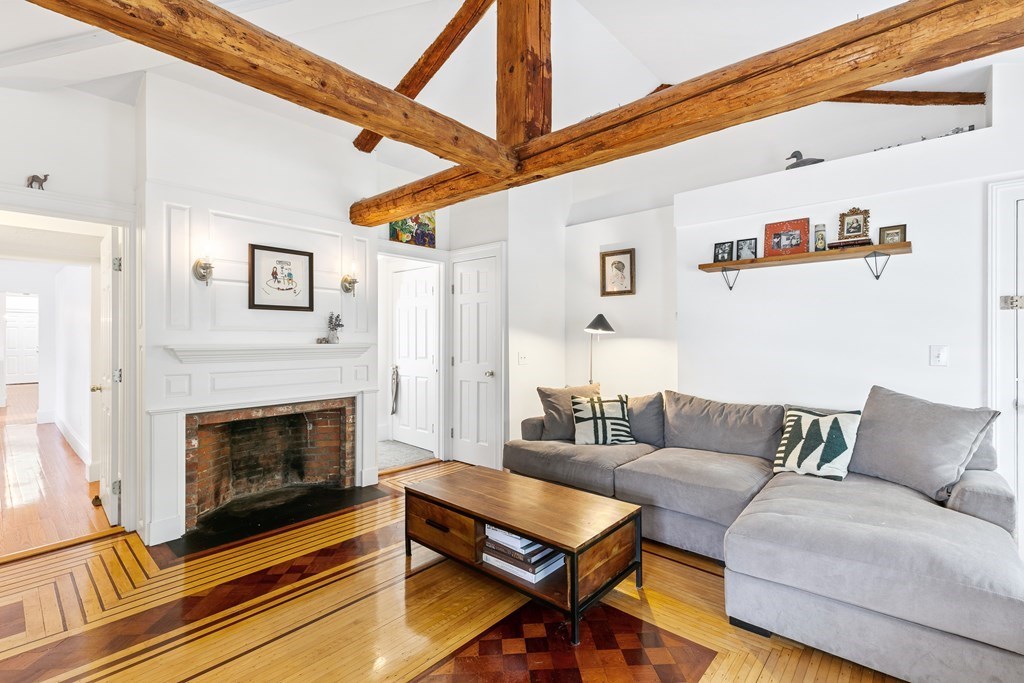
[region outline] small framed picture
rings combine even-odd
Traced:
[[[600,253],[601,290],[601,296],[611,296],[632,295],[636,294],[636,263],[635,248]]]
[[[870,211],[854,207],[840,215],[838,241],[870,239],[869,224],[869,219]]]
[[[798,219],[766,224],[765,230],[764,257],[799,253],[805,253],[809,251],[809,218]]]
[[[308,311],[314,311],[312,279],[313,272],[313,253],[260,245],[249,244],[249,309]]]
[[[729,241],[729,242],[716,243],[714,247],[713,262],[717,263],[731,261],[733,260],[733,242]]]
[[[736,241],[736,260],[748,260],[757,258],[757,248],[758,238],[749,238],[747,239],[741,239]]]
[[[827,245],[826,228],[825,224],[815,224],[814,241],[814,250],[815,252],[827,250]]]
[[[880,245],[901,243],[906,241],[906,224],[902,225],[890,226],[880,228],[878,242]]]

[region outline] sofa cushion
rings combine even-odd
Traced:
[[[1024,566],[1012,537],[999,526],[942,507],[922,493],[890,482],[853,473],[841,482],[786,473],[776,476],[752,502],[728,530],[725,541],[726,564],[732,571],[785,585],[845,603],[1024,654]]]
[[[575,425],[574,442],[578,445],[623,445],[636,443],[631,430],[627,405],[629,396],[619,395],[614,398],[599,397],[587,398],[572,395],[571,400]]]
[[[595,397],[600,395],[600,384],[592,384],[572,387],[556,388],[538,387],[537,391],[542,405],[544,418],[542,440],[574,440],[575,430],[571,401],[571,396]]]
[[[579,446],[563,441],[535,441],[513,440],[504,445],[503,466],[516,473],[553,482],[564,484],[612,497],[615,493],[613,472],[615,468],[654,451],[655,447],[645,444],[598,446]]]
[[[641,505],[653,505],[725,525],[731,524],[750,501],[771,477],[772,463],[756,457],[690,449],[666,448],[623,465],[615,471],[616,498]]]
[[[995,471],[998,467],[998,456],[995,448],[994,435],[995,429],[993,424],[986,432],[978,448],[966,466],[966,470],[980,470]]]
[[[850,466],[851,471],[876,477],[912,488],[940,501],[948,499],[948,489],[959,480],[999,413],[989,409],[971,409],[935,403],[875,386],[871,390],[865,405]]]
[[[667,447],[695,449],[754,456],[773,460],[781,439],[785,409],[780,405],[748,405],[716,402],[671,391],[665,391],[665,443]]]
[[[665,446],[664,437],[665,426],[664,415],[664,401],[661,392],[643,396],[630,396],[628,406],[630,426],[634,437],[638,442],[650,444],[660,448]]]

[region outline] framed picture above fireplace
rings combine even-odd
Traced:
[[[313,272],[313,253],[261,245],[249,244],[249,309],[308,311],[314,311],[312,279]]]

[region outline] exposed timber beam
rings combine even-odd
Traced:
[[[450,118],[260,28],[205,0],[28,0],[33,3],[217,73],[295,104],[378,132],[390,138],[419,147],[492,176],[505,177],[516,171],[517,159],[513,151],[494,140]]]
[[[400,94],[415,99],[484,16],[496,0],[466,0],[452,19],[440,34],[403,78],[394,90]],[[356,138],[353,143],[356,148],[367,153],[372,152],[382,139],[381,134],[368,130],[363,130]]]
[[[917,106],[947,106],[984,105],[986,101],[986,93],[980,92],[905,91],[865,90],[830,99],[829,102]]]
[[[522,170],[506,179],[493,179],[459,166],[352,205],[349,220],[358,225],[373,226],[418,213],[641,153],[904,78],[1024,46],[1024,3],[1019,0],[912,0],[776,50],[696,78],[582,122],[525,143],[518,148]]]
[[[500,144],[515,146],[550,133],[552,124],[551,4],[551,0],[498,0],[497,75],[497,139]]]

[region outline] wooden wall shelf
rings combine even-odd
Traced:
[[[908,241],[893,244],[860,246],[825,251],[801,253],[779,256],[772,256],[760,258],[701,264],[697,267],[704,272],[719,273],[726,269],[733,270],[741,270],[801,264],[863,258],[873,252],[878,252],[890,255],[896,255],[912,253],[912,243]]]

